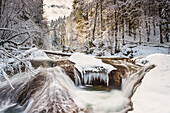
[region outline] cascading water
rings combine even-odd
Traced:
[[[19,75],[11,79],[11,83],[12,83],[15,89],[13,89],[8,85],[4,82],[0,88],[0,113],[10,113],[15,111],[17,113],[27,113],[52,112],[50,113],[57,112],[61,113],[66,112],[78,112],[78,108],[76,104],[74,102],[72,98],[72,93],[74,92],[75,88],[73,83],[67,75],[65,75],[61,69],[57,67],[53,68],[51,68],[39,71],[32,79],[29,79],[28,76]]]
[[[38,70],[36,75],[29,80],[28,75],[18,75],[11,78],[11,83],[15,89],[12,89],[7,82],[2,82],[0,88],[0,113],[40,113],[38,112],[45,113],[45,112],[52,113],[56,112],[59,113],[85,113],[83,112],[90,113],[124,113],[128,110],[131,109],[129,97],[133,92],[136,82],[140,80],[144,76],[148,70],[154,67],[152,66],[146,66],[148,67],[143,67],[138,71],[131,75],[127,75],[126,79],[122,83],[122,90],[113,90],[109,92],[103,91],[91,91],[85,90],[75,86],[69,77],[65,74],[61,68],[57,67],[53,68],[49,68]],[[89,83],[92,79],[99,78],[102,80],[108,81],[106,75],[97,74],[97,71],[93,71],[93,75],[92,73],[86,74],[88,73],[83,73],[84,82]],[[81,81],[76,70],[74,70],[76,82],[75,80],[76,85],[81,85]],[[95,70],[96,68],[92,69],[92,66],[90,70]]]
[[[143,67],[135,73],[131,74],[133,75],[129,75],[123,80],[122,85],[122,90],[123,94],[125,97],[129,97],[132,96],[133,92],[137,89],[134,87],[138,87],[136,86],[139,82],[140,83],[141,80],[148,71],[155,67],[155,65],[151,65]]]
[[[81,85],[82,85],[82,83],[78,73],[76,69],[74,69],[74,77],[76,86]]]
[[[15,89],[13,90],[8,84],[4,82],[2,86],[0,86],[0,112],[3,113],[10,113],[11,111],[15,113],[22,113],[45,112],[50,112],[52,113],[57,112],[62,113],[67,112],[65,113],[76,112],[83,112],[92,110],[94,112],[102,113],[123,111],[124,110],[128,108],[128,102],[129,102],[128,98],[127,98],[123,96],[121,91],[113,91],[109,92],[99,91],[91,91],[83,90],[79,88],[76,88],[75,86],[69,77],[63,73],[61,69],[57,67],[53,68],[51,68],[43,70],[42,70],[31,79],[30,78],[29,80],[27,75],[21,77],[19,76],[14,77],[11,79],[11,83],[12,83]]]

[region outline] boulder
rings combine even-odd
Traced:
[[[79,109],[72,98],[70,92],[70,90],[64,82],[62,82],[60,78],[63,74],[60,70],[59,72],[56,68],[52,68],[48,69],[44,69],[40,71],[40,72],[30,79],[27,78],[27,76],[21,77],[14,81],[12,83],[15,89],[12,89],[9,84],[0,87],[0,105],[4,103],[5,101],[8,105],[10,103],[14,105],[6,108],[4,112],[7,113],[16,113],[20,112],[37,113],[47,113],[45,112],[52,113],[77,113]]]

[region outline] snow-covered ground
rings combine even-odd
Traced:
[[[51,21],[49,20],[54,20],[58,18],[59,16],[62,17],[70,15],[72,7],[72,4],[73,0],[45,0],[43,1],[44,5],[43,3],[44,7],[43,5],[44,9],[44,13],[45,12],[44,16],[47,17],[48,20]]]
[[[147,57],[145,56],[157,53],[168,54],[170,53],[170,49],[169,45],[164,45],[164,47],[159,47],[157,44],[158,47],[152,47],[157,45],[132,45],[126,44],[128,45],[126,45],[121,48],[121,52],[116,54],[116,56],[125,57],[125,53],[127,53],[127,51],[131,52],[132,51],[134,52],[132,53],[131,53],[127,56],[126,57],[132,56],[130,55],[132,54],[133,56],[134,57]]]
[[[155,64],[156,66],[156,67],[146,74],[143,80],[142,79],[142,83],[137,89],[137,90],[133,96],[132,99],[134,110],[129,113],[170,113],[170,106],[169,108],[170,102],[170,55],[160,54],[153,54],[151,55],[150,55],[145,58],[136,61],[139,63],[144,60],[148,60],[149,62],[145,65],[151,64]]]

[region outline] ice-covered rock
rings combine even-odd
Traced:
[[[109,78],[108,74],[113,70],[116,70],[116,68],[108,64],[103,63],[101,59],[98,59],[94,57],[96,56],[92,56],[86,55],[82,53],[75,53],[68,59],[71,61],[75,63],[75,68],[80,72],[82,81],[85,84],[91,84],[91,83],[93,80],[100,79],[100,81],[105,81],[103,82],[107,83],[107,87],[109,84]],[[76,77],[74,78],[79,78],[77,77]],[[78,79],[77,81],[79,81]]]

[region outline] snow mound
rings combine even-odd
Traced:
[[[81,74],[81,78],[82,78],[84,83],[86,84],[90,84],[92,81],[93,80],[100,78],[100,80],[105,82],[108,86],[109,80],[108,74],[113,70],[117,70],[113,66],[103,63],[101,59],[98,59],[94,57],[96,56],[92,56],[86,55],[82,53],[75,53],[68,59],[71,61],[75,63],[75,68],[78,69],[78,70]]]
[[[46,60],[50,60],[50,59],[44,51],[40,50],[33,50],[28,58],[28,59],[33,60],[43,60],[41,59]]]

